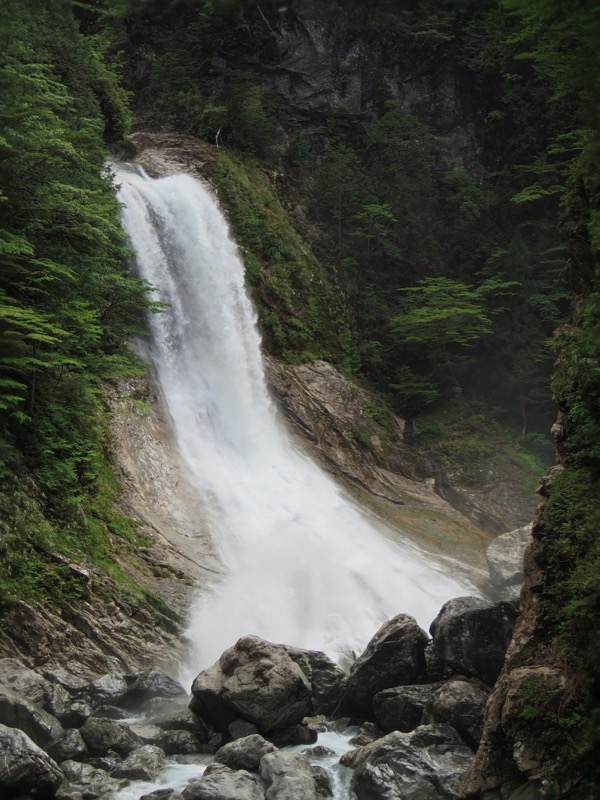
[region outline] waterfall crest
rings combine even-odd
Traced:
[[[382,622],[399,612],[412,614],[426,627],[448,598],[475,590],[445,574],[447,569],[355,505],[320,468],[291,444],[272,407],[266,387],[255,316],[244,287],[244,269],[223,217],[211,193],[197,180],[182,174],[151,180],[142,170],[116,169],[123,223],[135,251],[138,273],[157,289],[157,298],[168,304],[162,313],[150,315],[151,354],[182,452],[198,488],[211,498],[210,526],[228,574],[209,596],[200,597],[191,612],[188,634],[191,641],[190,674],[212,663],[242,635],[254,634],[270,640],[324,651],[336,659],[349,650],[360,651]]]

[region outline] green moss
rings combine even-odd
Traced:
[[[229,154],[220,154],[212,176],[217,187],[220,199],[228,213],[235,238],[241,249],[246,271],[247,282],[256,298],[260,324],[268,350],[289,363],[297,363],[318,358],[327,360],[346,370],[351,367],[350,328],[345,309],[333,286],[331,277],[302,240],[282,206],[264,172],[258,165]]]

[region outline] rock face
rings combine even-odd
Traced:
[[[298,665],[292,660],[284,646],[272,644],[254,636],[242,637],[231,649],[225,651],[216,664],[198,675],[193,684],[192,691],[195,699],[194,710],[200,704],[203,718],[211,721],[218,730],[226,734],[229,723],[240,717],[256,725],[261,733],[267,733],[275,729],[299,723],[310,712],[312,691],[309,681]]]
[[[491,542],[486,551],[486,558],[492,581],[499,594],[508,587],[520,587],[523,581],[523,559],[526,548],[531,539],[531,525],[528,525],[500,535]]]
[[[398,615],[381,626],[363,653],[352,666],[347,685],[348,700],[363,711],[369,711],[375,695],[385,689],[401,685],[414,684],[425,671],[425,659],[424,652],[428,637],[412,617],[405,615]]]
[[[63,779],[63,775],[55,762],[28,737],[22,731],[4,726],[0,724],[0,796],[10,798],[20,795],[30,795],[41,800],[51,797]]]
[[[517,617],[517,612],[514,606],[507,602],[494,603],[475,597],[464,597],[451,600],[443,606],[430,628],[433,639],[433,649],[435,656],[443,662],[449,670],[470,676],[475,676],[492,686],[500,672]]]
[[[473,759],[473,755],[453,729],[444,725],[421,726],[411,733],[394,732],[360,749],[346,754],[341,761],[354,769],[352,784],[359,800],[376,800],[380,798],[388,800],[439,800],[459,797],[459,780]]]

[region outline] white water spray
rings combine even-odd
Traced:
[[[243,265],[212,194],[199,182],[182,174],[154,180],[143,173],[118,169],[124,224],[137,255],[138,272],[158,290],[158,298],[168,304],[163,313],[150,316],[151,353],[176,431],[178,443],[198,487],[212,499],[212,533],[228,574],[209,596],[200,597],[192,610],[188,634],[192,642],[189,675],[210,664],[242,635],[255,634],[272,641],[323,650],[335,658],[350,650],[360,651],[382,622],[400,612],[412,614],[426,627],[448,598],[474,590],[445,575],[443,567],[360,510],[312,461],[295,449],[279,426],[266,389],[256,320],[244,287]]]

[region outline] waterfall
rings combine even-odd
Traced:
[[[447,599],[474,591],[446,574],[447,569],[353,503],[316,464],[293,446],[276,416],[267,391],[255,315],[244,286],[244,267],[213,195],[199,181],[182,174],[152,180],[143,172],[117,168],[123,223],[135,251],[138,273],[157,289],[157,297],[166,304],[162,313],[150,315],[151,354],[176,432],[178,444],[197,488],[210,498],[211,532],[228,574],[209,595],[200,596],[189,617],[190,674],[210,664],[242,635],[255,634],[268,640],[321,650],[338,659],[350,649],[359,653],[383,621],[400,612],[412,614],[426,627]]]

